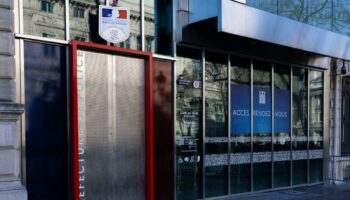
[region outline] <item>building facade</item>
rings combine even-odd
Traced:
[[[0,0],[0,199],[160,199],[219,199],[247,193],[269,191],[319,184],[339,183],[350,180],[350,164],[347,157],[350,147],[348,116],[349,95],[350,23],[350,3],[345,0],[290,1],[268,0],[248,0],[244,1],[216,0],[201,1],[197,0],[122,0],[116,1],[90,0]],[[130,8],[130,36],[127,41],[117,44],[106,43],[98,34],[98,6],[106,4]]]

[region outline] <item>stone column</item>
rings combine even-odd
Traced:
[[[15,102],[16,98],[15,66],[15,60],[14,56],[15,52],[14,25],[14,16],[13,12],[14,2],[13,0],[0,0],[0,200],[27,200],[27,193],[25,188],[22,183],[21,170],[21,144],[19,124],[19,120],[24,110],[24,106]]]

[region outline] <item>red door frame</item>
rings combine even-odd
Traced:
[[[77,50],[90,50],[96,52],[110,53],[115,55],[128,56],[136,58],[141,58],[146,61],[145,70],[145,136],[146,160],[145,164],[146,180],[145,184],[146,194],[146,200],[154,200],[154,165],[153,132],[153,97],[152,93],[153,83],[153,61],[151,52],[146,52],[109,46],[99,44],[83,42],[74,40],[70,44],[70,59],[71,63],[70,78],[70,110],[72,130],[72,164],[73,168],[72,181],[72,196],[73,200],[79,200],[79,182],[78,143],[78,117],[77,84]]]

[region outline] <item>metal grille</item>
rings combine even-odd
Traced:
[[[108,117],[108,71],[107,64],[108,56],[106,55],[89,52],[85,52],[86,71],[85,71],[86,113],[86,138],[85,161],[86,165],[85,184],[85,194],[86,199],[98,199],[102,197],[107,197],[104,199],[112,199],[114,194],[107,186],[110,185],[110,181],[114,179],[114,173],[110,174],[108,171],[109,162],[114,162],[113,158],[109,158],[108,151],[108,134],[109,130]],[[106,177],[110,177],[107,180]]]
[[[84,166],[80,162],[79,171],[84,171],[84,176],[80,176],[80,184],[79,188],[84,187],[84,196],[79,196],[83,199],[99,199],[112,200],[116,199],[141,200],[145,198],[145,117],[144,103],[145,77],[144,72],[145,60],[84,51],[78,51],[83,54],[85,64],[84,83],[78,87],[79,129],[84,131],[79,132],[79,144],[84,150],[79,149],[79,161],[84,160]]]
[[[117,199],[140,200],[145,199],[145,164],[145,145],[144,106],[144,91],[145,85],[144,74],[144,60],[139,59],[115,56],[115,70],[116,79],[115,77],[116,104],[115,108],[116,126],[116,142],[117,150],[115,153],[116,163],[116,187]]]
[[[343,156],[349,156],[350,154],[350,79],[348,79],[344,78],[342,84],[342,138],[341,152]]]

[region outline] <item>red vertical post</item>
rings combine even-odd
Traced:
[[[147,62],[146,67],[146,89],[145,87],[146,93],[146,100],[145,98],[146,106],[145,112],[146,134],[146,194],[147,200],[154,200],[154,156],[153,123],[153,60],[151,55],[150,55]]]
[[[79,200],[79,176],[78,149],[78,109],[77,86],[77,45],[75,41],[73,41],[70,50],[71,50],[70,55],[71,64],[70,79],[70,94],[71,96],[70,101],[70,105],[72,132],[71,138],[72,148],[72,183],[71,181],[72,187],[72,199],[75,200]]]

